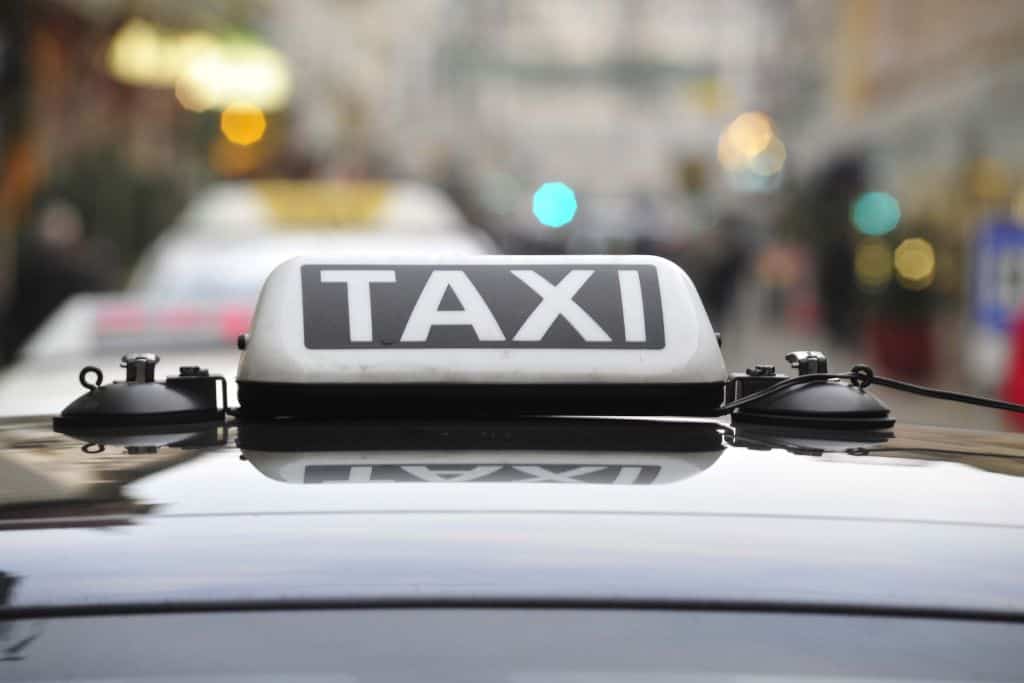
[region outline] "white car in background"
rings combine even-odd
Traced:
[[[313,253],[487,254],[496,251],[495,244],[480,230],[468,224],[451,200],[436,188],[416,182],[271,180],[219,183],[202,192],[186,209],[178,221],[146,252],[136,268],[129,290],[174,299],[240,298],[253,300],[269,272],[279,263],[295,256]]]
[[[496,246],[483,232],[468,224],[451,201],[436,188],[413,182],[269,180],[218,183],[196,196],[180,217],[142,256],[127,290],[119,293],[83,293],[68,298],[24,344],[15,363],[0,373],[0,415],[57,414],[77,388],[79,370],[85,365],[99,366],[108,382],[123,376],[116,362],[124,352],[152,351],[162,355],[158,375],[175,374],[180,365],[200,365],[219,375],[233,376],[237,363],[236,338],[247,329],[259,290],[270,271],[283,261],[303,254],[442,254],[463,255],[495,253]]]

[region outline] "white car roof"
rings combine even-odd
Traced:
[[[263,282],[277,265],[293,257],[312,254],[344,256],[359,255],[473,255],[494,253],[494,244],[482,233],[423,234],[415,231],[398,231],[285,232],[261,235],[255,238],[221,237],[192,238],[178,234],[157,241],[137,267],[130,290],[139,294],[150,294],[168,299],[191,298],[237,298],[254,300]]]

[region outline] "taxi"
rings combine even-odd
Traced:
[[[870,384],[887,382],[864,368],[832,373],[822,352],[797,352],[788,357],[798,374],[787,377],[764,365],[730,375],[692,283],[678,267],[653,257],[453,257],[446,259],[321,257],[298,258],[277,267],[264,286],[250,330],[239,339],[238,406],[225,403],[227,379],[192,366],[163,371],[156,353],[127,353],[121,380],[84,367],[78,377],[86,391],[55,417],[0,420],[0,679],[5,680],[685,680],[1019,680],[1024,667],[1024,440],[1020,436],[905,424],[871,393]]]

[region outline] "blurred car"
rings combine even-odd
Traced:
[[[335,254],[386,253],[390,254],[419,253],[466,255],[493,253],[497,247],[481,230],[468,224],[451,201],[439,190],[416,182],[326,181],[295,181],[275,180],[219,183],[204,191],[187,207],[178,221],[146,252],[136,269],[129,290],[169,299],[249,298],[253,301],[266,276],[278,264],[297,255],[328,252]]]
[[[232,374],[237,366],[236,338],[248,329],[254,302],[248,298],[187,298],[167,299],[153,295],[122,293],[83,293],[71,297],[38,329],[23,347],[16,362],[0,372],[0,415],[25,414],[54,414],[66,403],[67,392],[77,389],[76,374],[85,365],[96,365],[108,378],[122,374],[116,360],[126,349],[161,348],[165,366],[189,365],[199,362],[216,374]]]
[[[17,362],[0,372],[0,415],[56,413],[62,406],[67,392],[75,387],[72,370],[129,349],[161,348],[165,366],[199,360],[217,374],[232,375],[236,367],[235,338],[247,329],[260,287],[272,268],[295,255],[314,253],[351,254],[442,254],[461,255],[493,253],[496,245],[480,230],[467,224],[451,201],[435,188],[414,182],[284,181],[221,182],[199,194],[170,229],[145,252],[126,291],[119,294],[78,294],[65,301],[21,348]],[[118,374],[116,365],[100,366],[109,377]]]

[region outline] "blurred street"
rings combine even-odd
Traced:
[[[787,350],[814,349],[828,352],[834,371],[864,360],[885,376],[1024,402],[1024,76],[1024,4],[1015,0],[726,0],[710,3],[699,0],[209,0],[39,0],[4,3],[0,15],[0,413],[51,409],[56,373],[137,350],[216,359],[230,376],[236,336],[247,330],[259,286],[275,264],[299,254],[651,253],[681,264],[699,289],[732,370],[781,360]],[[1020,429],[1002,414],[881,391],[899,418],[972,428]]]

